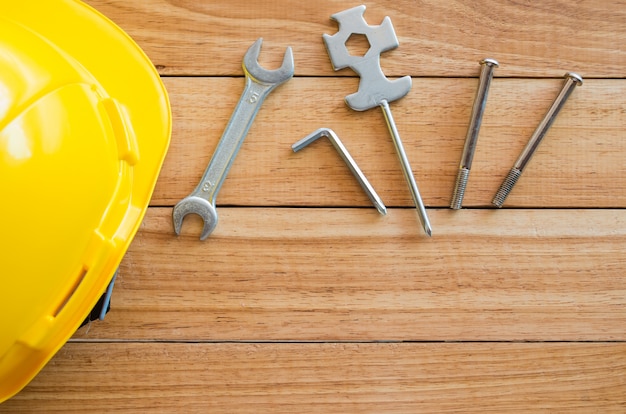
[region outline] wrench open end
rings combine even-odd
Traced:
[[[243,61],[243,68],[246,73],[259,83],[270,84],[277,86],[292,78],[293,77],[295,68],[292,49],[291,47],[287,47],[281,67],[274,70],[269,70],[264,68],[258,63],[258,59],[260,52],[263,39],[259,38],[255,42],[248,50],[245,55]]]
[[[183,221],[186,215],[191,214],[197,214],[202,218],[204,225],[200,236],[200,240],[205,240],[214,230],[217,224],[218,218],[216,208],[205,199],[195,196],[189,196],[177,203],[172,212],[175,234],[180,235]]]

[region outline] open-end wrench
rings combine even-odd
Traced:
[[[176,234],[180,235],[183,219],[187,214],[194,213],[203,218],[204,224],[200,239],[204,240],[210,235],[217,225],[218,217],[216,209],[216,197],[259,109],[264,100],[276,87],[292,78],[294,71],[293,53],[291,47],[287,47],[281,67],[275,70],[267,70],[259,65],[258,60],[263,38],[259,38],[247,51],[243,60],[243,67],[245,75],[245,87],[240,99],[226,127],[214,153],[199,183],[191,194],[176,204],[173,210],[173,223]]]

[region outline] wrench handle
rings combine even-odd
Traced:
[[[246,74],[246,81],[244,90],[238,103],[234,110],[211,159],[199,183],[192,194],[208,201],[215,206],[215,199],[249,130],[261,105],[267,96],[278,85],[269,85],[256,82]]]
[[[419,218],[425,232],[429,237],[432,236],[432,230],[425,206],[420,194],[410,165],[399,134],[388,103],[387,101],[383,99],[380,104],[398,156],[400,161],[402,171],[410,191],[418,212]]]

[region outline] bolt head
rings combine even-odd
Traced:
[[[579,74],[572,72],[567,72],[564,76],[567,80],[567,78],[571,79],[578,85],[582,85],[583,83],[583,79]]]
[[[499,67],[499,64],[497,60],[490,58],[486,58],[480,61],[481,66],[482,64],[495,67]]]

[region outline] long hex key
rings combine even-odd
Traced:
[[[320,128],[293,144],[291,149],[296,153],[321,137],[327,137],[329,140],[345,162],[361,186],[380,214],[386,215],[386,208],[381,199],[375,191],[348,151],[334,131],[328,128]]]

